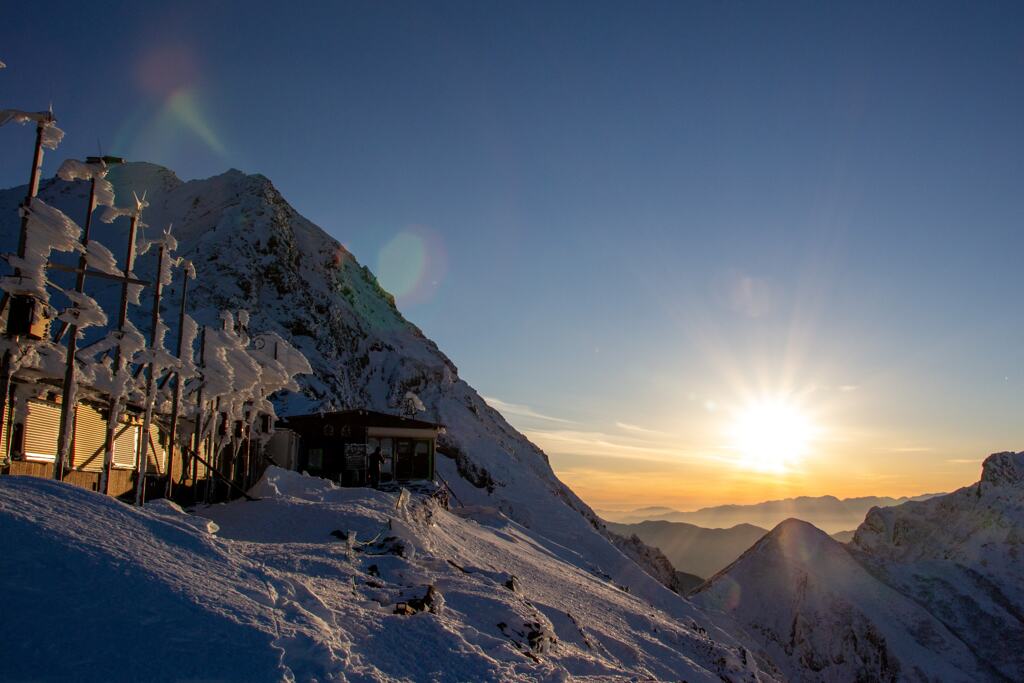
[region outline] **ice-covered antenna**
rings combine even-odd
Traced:
[[[140,200],[140,198],[134,190],[133,194],[136,204],[136,212],[139,213],[144,209],[149,206],[146,198],[148,190],[145,190]]]

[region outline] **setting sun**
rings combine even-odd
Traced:
[[[756,471],[780,473],[788,471],[803,458],[813,437],[814,429],[810,421],[798,408],[783,400],[768,400],[749,404],[737,413],[729,429],[730,446],[739,453],[738,467]]]

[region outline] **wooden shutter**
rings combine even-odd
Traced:
[[[25,427],[25,453],[27,459],[54,461],[57,451],[60,415],[60,405],[32,400],[27,404],[27,413]]]
[[[150,440],[147,447],[147,473],[152,474],[165,474],[166,458],[166,450],[161,441],[161,434],[156,422],[150,424]]]
[[[94,472],[102,470],[105,453],[106,423],[101,414],[96,408],[84,403],[79,405],[76,412],[74,453],[72,459],[74,469]]]
[[[114,465],[118,467],[127,468],[135,468],[137,461],[138,435],[140,430],[138,426],[133,424],[119,424],[117,431],[119,434],[115,440],[114,449]]]

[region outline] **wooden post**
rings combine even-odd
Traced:
[[[24,214],[21,219],[18,249],[18,258],[24,259],[27,240],[27,230],[29,219],[28,211],[31,207],[32,201],[38,193],[39,179],[43,157],[43,137],[46,126],[55,123],[51,113],[47,120],[40,120],[37,124],[34,153],[27,194],[23,204]],[[8,433],[13,429],[13,420],[8,418],[7,413],[12,378],[11,363],[11,352],[8,348],[0,358],[0,424],[6,419],[8,423]],[[13,340],[18,336],[10,334],[10,316],[8,316],[6,335]],[[15,276],[20,276],[20,268],[15,268],[14,272]]]
[[[125,278],[122,287],[118,318],[118,331],[123,332],[127,317],[129,283],[127,279],[133,269],[135,259],[137,227],[141,212],[141,208],[132,215],[130,224],[124,272]],[[112,466],[115,440],[116,422],[120,406],[120,397],[112,396],[110,403],[106,434],[104,460],[100,483],[100,491],[106,495],[109,491],[109,484],[110,470]],[[113,375],[114,379],[121,372],[124,361],[119,343],[114,354]]]
[[[179,417],[181,394],[181,377],[180,372],[174,372],[174,387],[168,444],[168,460],[167,464],[168,480],[165,495],[170,499],[173,494],[173,463],[177,424]],[[176,349],[176,356],[180,361],[184,352],[183,345],[189,275],[187,269],[183,269],[183,278],[182,293],[178,324],[178,335]],[[182,463],[182,478],[184,478],[187,461],[183,456]],[[192,351],[191,347],[188,351],[191,358]]]
[[[62,386],[62,400],[59,427],[57,456],[55,460],[54,479],[62,480],[70,460],[69,455],[73,442],[73,427],[69,428],[69,423],[73,425],[77,408],[77,399],[72,390],[75,380],[75,357],[77,350],[77,325],[71,324],[68,336],[65,373]],[[87,248],[89,243],[92,217],[96,207],[96,193],[97,179],[92,177],[85,223],[81,241],[82,246]],[[87,264],[84,250],[79,259],[78,270],[76,277],[75,292],[83,293]]]
[[[135,498],[135,505],[140,506],[144,503],[145,489],[145,482],[148,464],[147,459],[150,429],[155,398],[154,394],[155,370],[152,359],[147,367],[147,379],[145,395],[145,406],[142,443],[139,454]],[[154,283],[154,294],[151,324],[150,351],[154,353],[158,342],[157,335],[158,327],[160,323],[160,307],[162,288],[161,274],[166,254],[166,246],[161,243],[158,253],[158,260],[156,276]]]
[[[202,370],[205,366],[205,351],[206,327],[203,326],[200,333],[200,376],[197,390],[195,424],[193,447],[193,456],[199,455],[202,446],[203,434],[202,436],[203,418],[203,385],[206,379],[202,375]],[[198,481],[198,465],[199,461],[193,457],[193,491],[194,497]]]

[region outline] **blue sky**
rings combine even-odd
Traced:
[[[57,3],[8,9],[0,32],[0,106],[54,109],[68,138],[46,164],[103,150],[170,166],[183,178],[206,177],[232,167],[269,176],[293,205],[349,247],[399,298],[400,308],[453,358],[464,377],[550,452],[555,469],[587,499],[610,508],[649,494],[677,507],[796,493],[896,494],[955,487],[974,480],[984,454],[1020,446],[1024,433],[1024,308],[1021,304],[1024,243],[1024,9],[1013,3],[326,3],[314,8],[284,8],[281,3]],[[728,422],[753,397],[790,400],[816,423],[819,435],[798,469],[772,476],[729,468]],[[0,157],[0,186],[24,183],[24,155]],[[0,133],[5,151],[24,144],[25,132],[5,126]],[[651,474],[667,483],[651,493]]]

